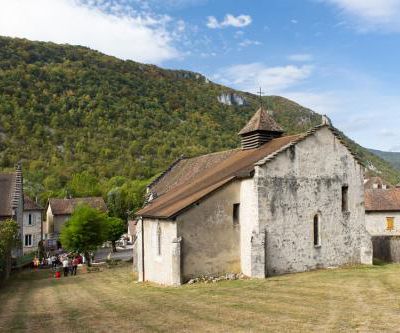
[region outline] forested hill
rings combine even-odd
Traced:
[[[83,47],[63,45],[0,37],[0,169],[11,169],[21,159],[25,173],[25,187],[31,195],[39,195],[43,201],[49,196],[106,194],[111,190],[126,185],[128,181],[135,181],[142,189],[147,180],[162,170],[181,155],[191,156],[236,147],[239,143],[237,133],[255,111],[258,103],[256,96],[241,92],[210,82],[202,75],[186,71],[175,71],[129,61],[123,61]],[[301,132],[321,122],[320,116],[312,111],[282,97],[265,97],[265,101],[275,112],[275,117],[288,133]],[[391,181],[400,180],[398,174],[390,165],[359,146],[355,146],[362,159]]]
[[[400,171],[400,152],[388,152],[377,150],[369,149],[372,153],[380,157],[390,163],[396,168]]]

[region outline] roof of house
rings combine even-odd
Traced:
[[[16,178],[16,173],[4,173],[0,175],[0,216],[7,217],[12,216],[13,200],[15,190]]]
[[[369,189],[365,191],[365,211],[374,211],[376,212],[381,211],[400,211],[400,188],[392,188],[390,189]]]
[[[243,135],[257,131],[281,132],[283,132],[283,130],[279,124],[268,114],[268,111],[261,107],[256,112],[250,120],[245,126],[239,133],[239,135]]]
[[[24,211],[28,211],[43,210],[43,207],[42,207],[36,202],[29,197],[30,196],[24,195]]]
[[[85,198],[81,198],[61,199],[53,198],[49,199],[49,204],[51,208],[53,215],[71,215],[76,207],[80,204],[86,204],[93,208],[106,212],[107,211],[107,207],[102,197],[87,197]]]
[[[382,179],[381,177],[375,176],[376,177],[371,177],[367,179],[365,179],[364,186],[365,189],[373,189],[375,184],[376,187],[377,185],[377,188],[382,188],[382,186],[386,184],[387,188],[392,188],[393,186],[387,182]]]

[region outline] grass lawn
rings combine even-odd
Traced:
[[[193,332],[217,332],[294,331],[308,332],[357,331],[367,332],[388,331],[400,331],[400,265],[371,266],[319,271],[275,277],[262,280],[225,281],[214,284],[187,285],[177,288],[135,283],[131,271],[131,265],[126,264],[112,269],[55,280],[49,277],[49,271],[25,272],[13,277],[6,287],[0,290],[0,332],[139,332],[143,331],[168,332],[182,331]]]

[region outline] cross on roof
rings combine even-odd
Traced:
[[[264,93],[261,88],[261,86],[258,92],[260,101],[260,106],[262,109],[263,105],[263,102],[262,97]]]

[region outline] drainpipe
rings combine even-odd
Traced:
[[[144,222],[142,217],[141,220],[141,245],[142,249],[141,254],[142,252],[142,259],[141,257],[142,263],[142,277],[143,283],[145,280],[145,269],[144,252]]]

